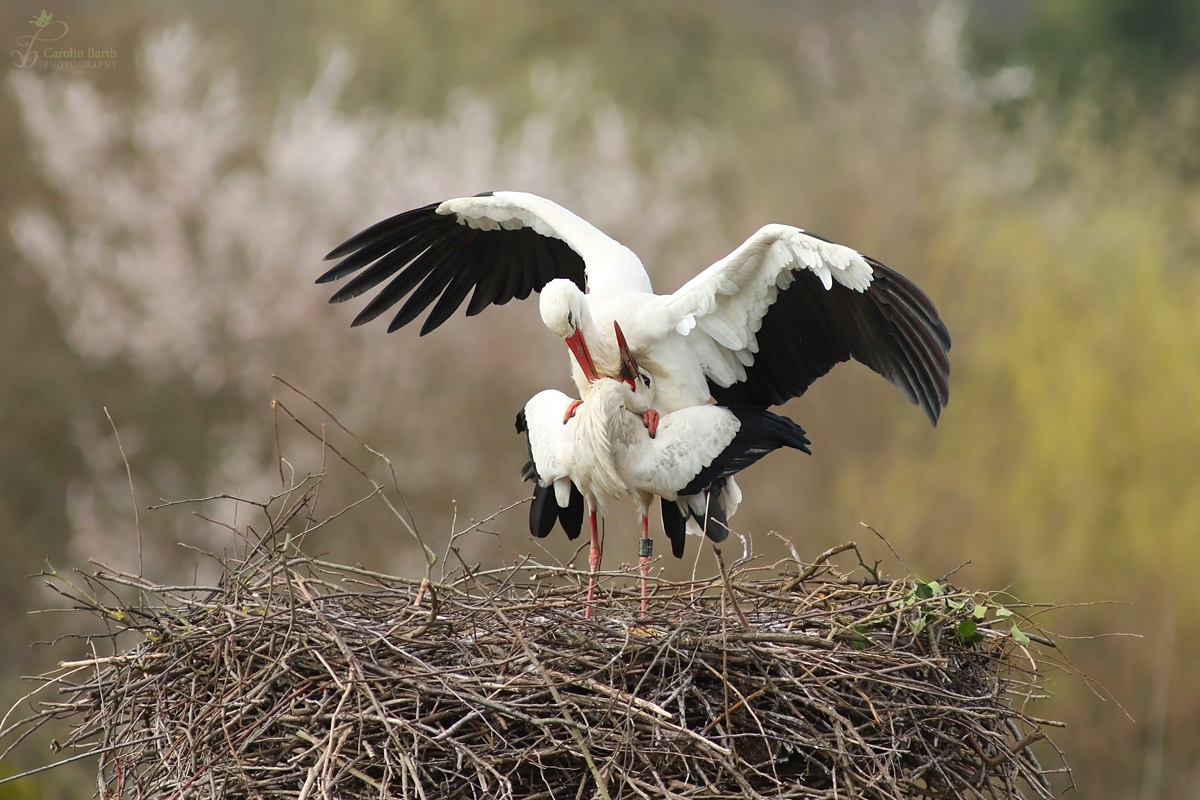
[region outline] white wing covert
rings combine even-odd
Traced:
[[[572,399],[558,390],[546,390],[534,396],[518,414],[516,420],[517,432],[526,434],[530,460],[522,469],[522,479],[535,481],[529,517],[530,533],[537,538],[545,538],[557,523],[561,525],[568,538],[573,540],[580,535],[584,510],[584,499],[569,477],[571,466],[571,437],[576,435],[574,420],[567,424],[562,421]]]
[[[658,426],[655,438],[643,440],[637,450],[637,458],[629,467],[630,483],[643,491],[671,500],[726,449],[736,436],[741,424],[736,416],[726,409],[710,405],[685,408],[664,416]]]
[[[355,326],[369,322],[408,298],[389,324],[389,332],[409,324],[437,299],[421,329],[422,336],[444,323],[471,293],[466,313],[470,317],[492,304],[502,305],[515,298],[524,299],[555,278],[568,278],[584,291],[650,291],[650,281],[637,255],[581,218],[552,201],[529,193],[500,191],[438,202],[385,219],[350,238],[324,258],[343,260],[316,280],[325,284],[360,272],[329,299],[335,304],[359,296],[387,282],[351,323]]]
[[[541,485],[550,485],[569,476],[571,464],[571,437],[574,433],[573,427],[563,424],[563,418],[573,398],[557,390],[544,390],[529,400],[522,413],[527,432],[530,457]]]
[[[701,337],[696,350],[709,354],[704,367],[714,396],[722,405],[776,405],[800,394],[837,363],[854,358],[888,379],[935,422],[948,398],[950,336],[928,297],[913,283],[886,266],[851,249],[790,226],[773,224],[762,228],[736,249],[692,279],[671,296],[668,305],[679,334]]]

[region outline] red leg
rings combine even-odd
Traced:
[[[650,438],[655,438],[660,417],[660,413],[652,408],[644,413],[642,417],[644,424],[648,430]]]
[[[647,580],[648,568],[650,560],[648,553],[647,545],[643,544],[643,549],[639,551],[648,555],[641,555],[639,559],[639,567],[641,579],[641,613],[645,616],[647,609]],[[642,538],[643,542],[649,542],[648,529],[648,519],[645,513],[641,514],[642,532]]]
[[[594,592],[596,581],[595,574],[599,567],[601,559],[601,548],[598,535],[596,510],[592,510],[589,515],[590,537],[590,544],[589,563],[591,574],[589,580],[587,603],[585,611],[585,617],[590,618],[592,614],[592,608]]]
[[[573,417],[577,409],[583,402],[581,399],[574,399],[568,407],[564,415],[563,422],[564,425]]]

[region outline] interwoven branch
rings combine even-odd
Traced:
[[[116,655],[64,663],[41,691],[61,694],[0,734],[13,740],[54,721],[73,726],[62,747],[97,751],[106,794],[134,798],[253,797],[573,798],[578,797],[993,798],[1050,797],[1046,774],[1029,749],[1049,725],[1022,710],[1039,683],[1037,652],[984,619],[972,644],[959,626],[990,599],[944,587],[932,598],[916,594],[914,582],[857,582],[831,578],[827,567],[764,580],[738,568],[707,583],[659,583],[649,619],[638,616],[638,593],[611,577],[592,621],[582,618],[578,583],[566,583],[561,570],[496,571],[434,583],[395,579],[258,546],[245,557],[225,560],[218,587],[165,586],[111,570],[98,571],[76,586],[52,579],[62,593],[134,641]],[[99,598],[129,597],[128,604],[100,603]]]

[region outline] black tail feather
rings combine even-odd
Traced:
[[[691,513],[708,538],[713,541],[719,543],[728,538],[729,532],[726,514],[720,503],[720,496],[726,484],[726,479],[722,477],[709,486],[704,492],[705,509],[702,515]]]
[[[544,538],[549,535],[559,517],[559,510],[552,486],[543,486],[535,482],[533,497],[530,508],[529,520],[530,534],[536,538]]]
[[[561,526],[569,539],[573,541],[579,537],[582,529],[585,507],[584,498],[572,482],[569,502],[566,508],[559,508],[558,517]]]
[[[715,458],[711,464],[700,471],[679,493],[683,495],[697,494],[713,485],[718,481],[733,475],[752,465],[769,453],[782,447],[790,447],[810,454],[809,442],[802,428],[790,419],[761,408],[744,406],[729,406],[728,410],[738,418],[740,426],[732,442]]]
[[[682,559],[686,538],[686,517],[681,511],[679,505],[675,502],[660,498],[661,515],[665,532],[672,545],[672,554],[678,559]]]
[[[728,538],[729,532],[726,515],[720,503],[720,497],[726,483],[726,478],[720,478],[703,491],[704,507],[703,512],[696,512],[681,494],[678,501],[661,500],[661,506],[664,529],[672,545],[672,554],[677,558],[682,558],[684,552],[686,539],[686,527],[688,519],[694,519],[710,540],[719,543]]]

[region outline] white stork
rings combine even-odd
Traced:
[[[543,323],[566,341],[573,357],[573,377],[582,397],[593,379],[620,376],[620,347],[606,332],[618,321],[624,329],[634,357],[653,379],[657,395],[644,420],[653,435],[656,416],[715,401],[720,405],[765,408],[798,396],[836,364],[853,358],[889,380],[935,424],[948,399],[950,337],[932,302],[915,284],[876,260],[791,226],[766,224],[739,247],[669,295],[654,295],[646,270],[633,252],[553,201],[526,193],[502,191],[430,204],[381,221],[347,240],[325,257],[342,260],[316,281],[323,284],[357,274],[329,299],[337,304],[385,284],[351,323],[360,326],[406,300],[389,324],[389,332],[409,324],[436,300],[421,329],[422,336],[445,322],[470,294],[466,315],[540,291]],[[739,493],[731,477],[725,489],[732,495]]]
[[[437,299],[421,329],[422,336],[444,323],[471,293],[466,315],[540,291],[542,320],[566,341],[573,355],[573,377],[582,396],[595,376],[617,377],[621,363],[615,340],[607,332],[619,320],[637,360],[657,382],[656,410],[666,413],[714,400],[725,405],[771,406],[800,395],[837,363],[854,358],[890,381],[935,424],[948,398],[950,336],[931,301],[916,285],[878,261],[794,227],[771,223],[670,295],[654,295],[646,270],[632,251],[555,202],[527,193],[502,191],[435,203],[389,218],[353,236],[325,257],[344,259],[316,281],[332,282],[363,270],[330,298],[341,303],[387,282],[351,324],[366,324],[408,297],[389,325],[389,332],[410,323]]]
[[[646,578],[651,552],[648,528],[648,509],[655,495],[662,498],[663,521],[675,557],[682,558],[687,527],[695,525],[717,543],[728,537],[727,519],[734,514],[741,497],[739,490],[723,491],[732,476],[774,450],[787,446],[810,453],[804,431],[791,420],[754,407],[729,408],[707,404],[692,406],[660,416],[653,436],[642,417],[655,401],[656,388],[651,374],[634,361],[617,324],[616,335],[622,360],[620,380],[603,377],[588,386],[582,403],[555,389],[537,393],[517,416],[516,430],[527,434],[530,459],[522,474],[536,482],[529,527],[535,537],[545,537],[559,520],[571,539],[579,536],[584,510],[589,517],[591,575],[585,614],[591,616],[596,573],[601,557],[596,515],[605,516],[607,501],[628,496],[637,501],[643,534],[639,552],[643,614],[646,610]]]

